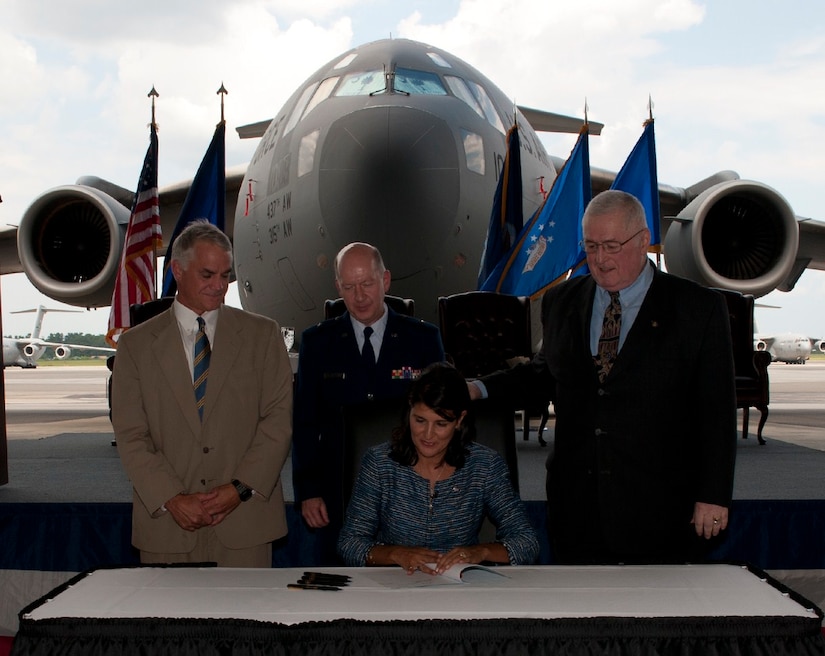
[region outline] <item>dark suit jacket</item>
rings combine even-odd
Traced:
[[[203,422],[198,418],[191,378],[178,327],[172,308],[124,333],[119,340],[113,375],[113,426],[120,456],[134,488],[133,521],[133,544],[139,549],[159,553],[190,552],[195,543],[195,533],[182,530],[168,513],[156,512],[166,501],[179,493],[203,492],[237,478],[260,493],[236,508],[215,530],[219,540],[229,548],[246,548],[275,540],[287,533],[280,473],[290,448],[292,385],[291,368],[277,322],[227,306],[220,307],[207,384]]]
[[[340,514],[342,477],[343,445],[342,406],[373,399],[400,398],[406,395],[410,382],[430,363],[443,361],[445,357],[439,331],[433,324],[388,310],[388,320],[373,379],[369,380],[363,367],[349,313],[327,320],[307,329],[302,333],[293,420],[293,479],[296,501],[323,496],[330,513]]]
[[[547,488],[551,539],[564,559],[599,544],[609,552],[637,560],[664,560],[691,541],[693,502],[700,501],[730,507],[736,444],[736,404],[730,331],[725,303],[720,294],[657,270],[645,300],[607,379],[600,385],[590,350],[589,339],[595,284],[591,277],[577,278],[549,290],[542,301],[543,346],[531,364],[484,378],[490,396],[505,397],[516,403],[519,396],[537,385],[549,391],[556,411],[555,449],[548,461]]]

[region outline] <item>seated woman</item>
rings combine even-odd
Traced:
[[[508,469],[500,455],[490,448],[474,443],[475,432],[467,384],[458,371],[447,363],[438,363],[427,368],[411,386],[408,396],[409,409],[402,428],[395,430],[389,442],[371,448],[364,455],[338,543],[338,551],[348,566],[379,565],[400,565],[410,574],[417,570],[430,574],[440,574],[456,564],[488,562],[530,565],[537,558],[539,550],[537,535],[527,519],[522,502],[510,483]],[[486,514],[496,526],[496,542],[478,544],[478,533]]]

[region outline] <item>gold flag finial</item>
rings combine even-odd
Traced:
[[[222,81],[220,88],[216,93],[221,96],[221,123],[225,122],[224,113],[224,97],[228,93]]]
[[[160,97],[154,86],[146,96],[151,98],[151,126],[157,129],[157,126],[155,114],[155,98]]]

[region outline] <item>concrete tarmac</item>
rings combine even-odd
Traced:
[[[112,443],[113,435],[108,416],[106,392],[109,373],[105,366],[40,367],[32,370],[5,369],[6,425],[9,453],[9,484],[0,488],[0,502],[21,501],[131,501],[131,491]],[[760,413],[754,409],[750,410],[749,439],[739,440],[734,497],[740,499],[825,499],[825,381],[825,359],[802,365],[772,364],[769,370],[771,390],[770,414],[763,435],[768,443],[760,447],[754,435]],[[517,434],[521,495],[525,500],[544,500],[544,462],[549,448],[540,447],[536,438],[535,423],[528,440],[523,440],[520,429]],[[282,474],[287,500],[292,499],[291,468],[288,460]],[[551,419],[544,436],[552,447],[554,423]],[[667,439],[667,427],[662,427],[663,439]],[[701,410],[685,407],[685,413]]]

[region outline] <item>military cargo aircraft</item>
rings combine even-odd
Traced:
[[[507,128],[517,119],[521,132],[524,213],[528,217],[541,203],[564,159],[547,153],[536,131],[578,132],[583,121],[525,107],[515,107],[507,95],[475,68],[444,50],[411,40],[386,39],[353,48],[321,67],[302,84],[273,118],[236,129],[242,138],[261,138],[250,164],[226,171],[226,230],[233,240],[239,297],[244,309],[269,316],[299,331],[323,318],[324,300],[334,294],[332,261],[339,248],[354,240],[368,241],[380,248],[393,275],[391,293],[415,299],[417,315],[433,321],[437,315],[437,297],[474,289],[497,180],[505,153]],[[781,193],[758,181],[741,180],[735,172],[723,171],[684,188],[659,184],[666,269],[704,284],[762,296],[775,289],[790,290],[807,267],[825,270],[825,223],[797,217]],[[36,288],[51,298],[81,307],[108,306],[120,260],[133,192],[98,177],[82,177],[76,183],[48,190],[33,201],[17,228],[0,231],[0,272],[24,271]],[[159,189],[164,236],[171,234],[190,181]],[[593,168],[593,193],[609,187],[616,174]],[[590,123],[590,131],[597,134],[601,126]]]

